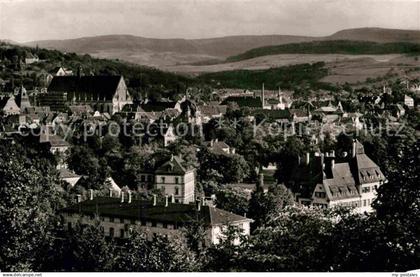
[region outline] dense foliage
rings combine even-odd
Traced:
[[[262,70],[236,70],[202,74],[197,78],[200,80],[213,85],[216,87],[232,88],[251,89],[261,89],[261,86],[264,82],[266,89],[278,89],[278,87],[289,89],[297,87],[303,87],[318,88],[326,86],[318,81],[327,75],[328,71],[324,66],[324,62],[318,62],[313,64],[300,64]]]
[[[407,42],[381,43],[362,41],[336,40],[338,41],[319,41],[296,43],[286,44],[274,46],[270,46],[255,48],[238,55],[227,58],[228,62],[240,61],[257,57],[270,55],[283,54],[337,54],[360,55],[364,55],[368,54],[372,55],[389,54],[411,54],[420,55],[420,45],[418,44]]]

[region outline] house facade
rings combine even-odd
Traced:
[[[334,151],[327,153],[317,153],[311,158],[309,153],[306,154],[305,162],[297,169],[292,185],[296,196],[296,200],[299,204],[319,207],[324,208],[330,208],[336,206],[342,206],[353,207],[356,211],[361,213],[373,211],[371,205],[376,197],[376,189],[383,184],[385,178],[379,167],[364,153],[363,145],[357,141],[354,141],[351,156],[344,161],[336,162],[336,157]]]
[[[164,195],[173,196],[175,203],[189,203],[195,201],[195,173],[194,169],[188,169],[182,165],[183,161],[177,156],[172,156],[170,159],[152,171],[147,171],[140,173],[139,179],[141,184],[138,190],[151,189],[151,188],[160,190]]]
[[[20,113],[20,109],[18,105],[17,105],[14,97],[13,96],[11,97],[6,97],[2,99],[0,99],[0,108],[6,116],[13,115],[19,115]]]
[[[205,237],[203,242],[205,245],[218,244],[223,236],[223,231],[229,226],[237,226],[243,235],[250,235],[250,224],[252,220],[223,210],[208,206],[201,202],[189,204],[175,203],[173,199],[166,197],[164,201],[157,201],[156,195],[152,200],[140,200],[134,199],[129,192],[126,196],[122,191],[120,198],[104,197],[98,197],[94,198],[91,193],[89,200],[82,201],[66,208],[60,211],[62,222],[65,229],[70,230],[78,223],[89,225],[93,225],[98,219],[106,237],[126,239],[130,230],[137,230],[142,232],[151,240],[157,235],[161,235],[166,236],[171,239],[176,239],[183,238],[183,229],[196,220],[203,222],[205,229]]]

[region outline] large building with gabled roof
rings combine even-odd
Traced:
[[[48,88],[47,96],[57,98],[57,95],[61,95],[65,100],[67,105],[90,105],[95,111],[104,112],[111,114],[122,111],[123,107],[127,104],[132,104],[132,99],[129,93],[126,85],[123,76],[81,76],[79,74],[76,76],[54,76]]]
[[[151,240],[156,235],[161,235],[166,236],[170,239],[180,239],[184,234],[184,228],[195,222],[201,222],[205,228],[204,245],[218,244],[227,226],[237,226],[243,235],[249,235],[251,219],[209,206],[200,201],[189,204],[175,203],[174,198],[166,197],[164,201],[160,201],[154,196],[153,200],[138,200],[131,196],[131,192],[126,195],[122,192],[119,198],[107,197],[93,197],[93,193],[91,192],[90,198],[65,208],[60,211],[63,221],[65,229],[70,230],[75,227],[78,222],[85,224],[95,224],[98,220],[106,236],[121,239],[128,238],[128,234],[130,230],[137,230],[142,232]]]
[[[299,164],[297,169],[293,172],[291,180],[288,185],[295,193],[297,202],[304,205],[309,205],[324,208],[339,206],[343,206],[354,207],[357,212],[372,212],[371,205],[376,197],[376,190],[386,180],[378,165],[374,162],[365,154],[363,145],[358,140],[354,141],[350,156],[338,162],[334,151],[327,153],[315,153],[312,157],[308,152],[303,163]]]

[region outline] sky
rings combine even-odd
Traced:
[[[0,0],[0,39],[8,39],[19,42],[52,39],[63,39],[112,34],[127,34],[155,38],[206,38],[233,35],[279,34],[320,36],[329,35],[342,29],[364,27],[376,27],[420,30],[420,0]]]

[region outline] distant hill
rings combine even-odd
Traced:
[[[271,35],[263,36],[234,36],[205,39],[158,39],[127,35],[109,35],[105,36],[89,37],[64,40],[48,40],[28,42],[24,44],[33,47],[37,45],[42,48],[53,49],[70,52],[83,53],[94,53],[99,51],[117,49],[131,51],[138,50],[136,51],[146,50],[156,52],[172,52],[186,54],[201,54],[219,57],[225,57],[243,52],[252,48],[268,45],[282,44],[296,42],[310,41],[314,39],[310,37],[296,36]]]
[[[139,64],[163,68],[170,66],[188,64],[205,64],[209,61],[213,62],[222,62],[228,57],[238,55],[255,48],[278,45],[316,41],[333,40],[345,40],[368,41],[381,43],[400,42],[420,43],[420,31],[401,30],[374,28],[359,28],[340,31],[329,36],[321,37],[278,35],[231,36],[205,39],[158,39],[127,35],[112,35],[61,40],[49,40],[28,42],[23,44],[33,47],[37,45],[42,48],[53,49],[68,52],[73,52],[81,54],[90,54],[96,57],[112,59],[119,59]]]
[[[380,43],[364,41],[334,40],[332,41],[318,41],[298,43],[286,44],[274,46],[270,46],[255,48],[238,55],[227,58],[227,62],[234,62],[263,56],[283,54],[336,54],[359,55],[373,55],[396,54],[413,54],[420,55],[420,44],[405,42]]]
[[[403,42],[420,43],[420,31],[414,30],[387,29],[380,28],[360,28],[356,29],[350,29],[339,31],[328,37],[329,40],[346,40],[365,41],[369,41],[381,43],[398,42]]]

